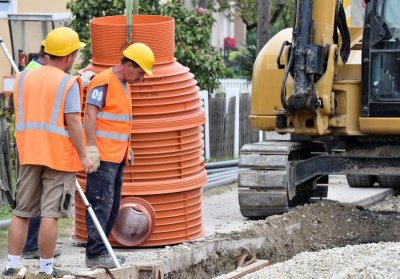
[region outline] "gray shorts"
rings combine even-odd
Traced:
[[[16,207],[13,212],[13,214],[20,217],[29,218],[36,216],[55,218],[68,217],[70,213],[74,197],[75,185],[76,177],[74,172],[66,172],[55,170],[45,166],[33,165],[20,165],[19,175],[16,188]]]

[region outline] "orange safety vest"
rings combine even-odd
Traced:
[[[21,165],[42,165],[57,170],[69,172],[74,172],[83,170],[79,157],[69,137],[68,131],[64,119],[64,106],[67,93],[75,81],[78,81],[81,94],[81,104],[83,96],[81,82],[78,77],[74,77],[53,66],[45,66],[31,71],[24,71],[18,74],[14,88],[15,124],[16,140],[19,153],[19,158]]]
[[[112,71],[112,68],[109,68],[96,75],[91,81],[86,91],[89,92],[95,87],[107,85],[107,91],[105,105],[97,115],[96,128],[96,142],[100,155],[100,160],[117,163],[121,163],[123,160],[127,161],[128,157],[128,152],[130,144],[130,139],[132,119],[132,101],[130,95],[126,93],[120,81]]]

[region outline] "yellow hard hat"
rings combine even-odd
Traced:
[[[123,51],[123,55],[127,58],[128,58],[137,63],[148,75],[153,76],[153,74],[152,70],[155,60],[155,58],[152,50],[146,45],[142,43],[134,43],[127,48]]]
[[[83,47],[87,44],[80,42],[78,34],[70,28],[66,27],[59,27],[49,32],[46,38],[42,43],[45,47],[44,51],[48,54],[56,56],[66,56],[78,49]]]

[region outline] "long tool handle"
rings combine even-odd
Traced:
[[[78,181],[76,179],[76,187],[86,207],[88,212],[96,227],[99,233],[101,238],[114,262],[117,268],[120,268],[121,266],[109,242],[97,218],[83,191]]]
[[[0,36],[0,44],[2,49],[10,63],[12,67],[15,72],[15,73],[19,73],[19,70],[17,66],[11,56],[4,42]]]

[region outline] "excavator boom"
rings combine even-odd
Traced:
[[[242,214],[247,217],[262,217],[287,211],[293,206],[308,202],[313,195],[325,196],[329,174],[346,174],[351,187],[371,187],[377,182],[382,186],[393,187],[397,192],[400,188],[400,66],[400,16],[395,11],[400,10],[400,0],[366,0],[364,28],[348,27],[342,0],[297,0],[293,29],[283,30],[271,39],[259,53],[254,66],[253,77],[250,122],[254,127],[264,131],[273,131],[279,134],[286,134],[285,140],[271,139],[258,143],[245,145],[242,149],[239,161],[239,201]]]

